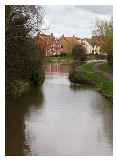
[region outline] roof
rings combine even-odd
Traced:
[[[63,46],[65,52],[71,52],[73,47],[77,44],[79,43],[79,38],[74,36],[72,37],[68,37],[62,36],[59,40],[61,45]]]

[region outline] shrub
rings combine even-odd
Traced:
[[[72,50],[72,56],[75,61],[82,62],[86,61],[87,57],[86,50],[82,45],[79,44],[75,46],[74,47]]]
[[[87,72],[78,70],[79,71],[72,71],[69,75],[69,80],[73,83],[87,84],[91,84],[91,85],[95,84],[95,81],[92,80],[93,74],[94,73],[90,73],[88,74]]]

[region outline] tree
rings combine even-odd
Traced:
[[[7,5],[6,8],[5,13],[6,19],[5,17],[6,21],[6,26],[8,26],[8,22],[9,24],[12,19],[14,15],[19,13],[24,15],[24,16],[28,17],[26,25],[28,25],[26,26],[32,30],[30,31],[36,32],[41,31],[42,27],[43,20],[45,15],[45,11],[44,10],[41,6],[27,5],[13,5],[11,6]]]
[[[108,61],[111,65],[113,62],[113,23],[111,19],[108,23],[108,21],[98,21],[96,24],[96,30],[94,31],[96,39],[96,43],[101,47],[102,52],[106,53],[108,54],[107,58],[108,56]]]
[[[31,37],[30,32],[34,31],[33,24],[31,24],[32,17],[35,15],[36,8],[29,6],[6,6],[6,53],[5,52],[6,60],[6,87],[10,85],[14,80],[23,81],[27,81],[30,83],[32,82],[33,84],[40,85],[43,83],[44,78],[44,74],[42,68],[42,58],[40,49],[37,46],[33,38]],[[35,73],[36,75],[36,79],[32,78]],[[36,30],[38,28],[35,28],[35,32]]]
[[[75,61],[78,61],[78,63],[84,62],[85,61],[87,57],[86,50],[82,45],[79,44],[75,46],[74,47],[72,50],[72,56]]]

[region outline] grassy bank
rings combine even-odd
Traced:
[[[95,65],[98,63],[87,63],[89,64],[84,64],[78,67],[79,68],[72,69],[74,70],[70,73],[69,78],[71,82],[76,83],[84,84],[88,84],[92,85],[97,88],[97,90],[101,92],[104,96],[111,99],[113,96],[113,83],[112,79],[109,79],[108,77],[108,73],[109,75],[112,71],[111,72],[111,67],[106,63],[105,63],[101,65],[100,66],[100,70],[95,69]]]
[[[60,55],[48,57],[44,57],[43,62],[43,64],[48,64],[60,62],[70,62],[72,59],[70,54],[65,54],[67,55]]]

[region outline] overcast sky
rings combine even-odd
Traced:
[[[60,37],[63,33],[65,36],[69,36],[76,35],[80,37],[90,37],[93,30],[94,30],[96,22],[96,20],[109,20],[112,16],[112,6],[72,6],[74,5],[69,6],[65,5],[65,6],[53,6],[48,5],[50,6],[43,6],[45,9],[46,15],[44,21],[45,21],[44,26],[45,29],[47,25],[48,27],[49,25],[49,33],[54,33],[54,35]]]

